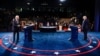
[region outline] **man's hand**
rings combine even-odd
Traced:
[[[19,27],[20,27],[20,25],[16,25]]]

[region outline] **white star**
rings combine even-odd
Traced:
[[[74,50],[77,52],[82,52],[79,50]]]
[[[93,39],[94,39],[94,37],[90,37]]]
[[[93,46],[88,46],[89,48],[93,48]]]
[[[8,38],[5,38],[5,40],[8,40]]]
[[[36,53],[36,51],[32,51],[29,53],[33,53],[31,54]]]
[[[7,45],[9,43],[4,43]]]
[[[98,42],[94,41],[92,42],[95,44]]]
[[[14,47],[13,49],[18,49],[18,47]]]
[[[54,52],[54,54],[59,55],[59,52]]]

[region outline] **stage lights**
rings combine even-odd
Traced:
[[[67,0],[60,0],[60,2],[65,2]]]
[[[30,5],[30,2],[27,2],[27,5]]]

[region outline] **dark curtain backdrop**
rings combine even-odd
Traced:
[[[95,22],[94,26],[95,28],[93,29],[97,32],[100,31],[100,0],[95,0]]]

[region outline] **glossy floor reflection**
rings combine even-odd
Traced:
[[[100,52],[100,46],[99,48],[100,44],[99,46],[100,33],[93,32],[89,32],[88,35],[88,40],[86,41],[83,40],[83,33],[79,33],[78,36],[78,40],[74,41],[71,41],[67,40],[71,37],[71,33],[69,32],[50,32],[52,33],[47,32],[49,33],[45,32],[46,33],[40,32],[33,32],[32,36],[35,40],[31,42],[24,40],[25,39],[24,34],[23,32],[20,32],[20,39],[18,43],[17,44],[12,42],[13,40],[12,41],[13,35],[12,37],[12,32],[4,32],[0,33],[0,44],[1,44],[0,48],[1,52],[0,50],[0,56],[57,56],[55,55],[62,56],[72,56],[70,55],[75,56],[75,55],[78,56],[90,56],[88,55],[92,56],[90,55],[95,56],[100,56],[99,54]]]

